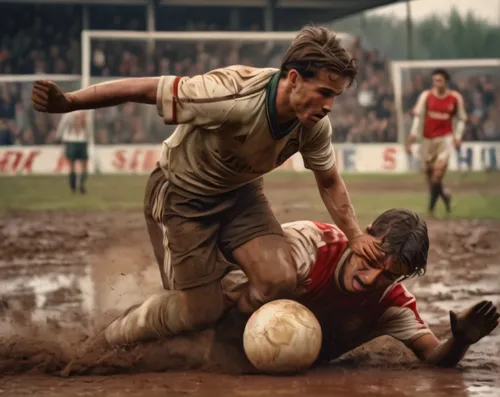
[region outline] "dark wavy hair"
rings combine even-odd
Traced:
[[[438,75],[442,75],[445,80],[445,81],[449,82],[451,78],[450,74],[449,73],[446,69],[441,68],[437,68],[432,71],[431,76]]]
[[[397,261],[409,267],[409,274],[404,276],[409,277],[425,274],[428,257],[429,245],[429,240],[426,222],[418,216],[415,212],[405,209],[391,209],[378,216],[372,224],[368,233],[374,236],[380,238],[382,242],[381,247],[385,254],[392,257]]]
[[[323,27],[317,27],[309,25],[302,28],[291,44],[284,56],[280,67],[282,75],[286,76],[291,69],[295,69],[305,79],[315,77],[318,71],[324,69],[350,79],[350,84],[352,84],[358,72],[358,68],[355,60],[341,44],[335,32]]]

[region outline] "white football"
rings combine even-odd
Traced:
[[[300,303],[290,300],[283,299],[270,302],[264,305],[252,314],[246,325],[243,338],[244,350],[249,361],[260,371],[270,373],[279,373],[302,372],[308,369],[318,357],[321,348],[322,338],[322,331],[318,321],[312,312]]]

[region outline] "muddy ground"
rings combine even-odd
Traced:
[[[325,368],[317,368],[304,375],[289,377],[256,376],[243,355],[237,332],[228,332],[229,325],[221,324],[218,329],[181,337],[174,341],[150,343],[88,358],[76,371],[80,374],[66,379],[57,374],[73,358],[87,336],[92,334],[119,312],[161,288],[141,212],[119,212],[13,213],[0,217],[0,375],[0,395],[43,395],[170,396],[191,394],[220,396],[277,394],[315,396],[356,395],[417,396],[500,396],[500,333],[498,329],[471,349],[458,369],[440,370],[426,368],[401,344],[387,338],[380,338],[342,357]],[[431,256],[427,275],[404,282],[416,296],[422,317],[441,338],[448,334],[448,310],[462,310],[478,300],[490,299],[500,306],[500,223],[485,221],[428,220],[431,239]],[[274,208],[281,221],[308,217],[307,206],[281,208],[278,203]]]

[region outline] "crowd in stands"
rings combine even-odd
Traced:
[[[191,76],[226,65],[239,64],[262,67],[278,67],[288,44],[284,42],[243,43],[229,40],[217,42],[205,41],[180,42],[159,40],[152,42],[113,40],[97,40],[92,43],[91,64],[92,84],[111,78],[170,74]],[[58,7],[58,15],[50,6],[32,7],[15,20],[6,16],[5,4],[0,6],[0,75],[48,73],[79,75],[81,66],[80,49],[81,7],[75,6]],[[357,80],[343,95],[337,98],[331,116],[335,142],[371,143],[376,142],[396,142],[398,137],[390,64],[390,60],[376,50],[365,49],[359,39],[350,43],[350,50],[359,62],[359,74]],[[35,113],[31,108],[30,99],[31,83],[0,82],[0,144],[33,144],[54,143],[59,116]],[[465,140],[500,140],[500,73],[493,70],[465,69],[457,74],[452,69],[453,83],[464,97],[469,117]],[[94,111],[95,142],[101,144],[136,143],[159,143],[174,130],[173,126],[164,126],[154,107],[129,103],[122,106]],[[117,18],[114,8],[101,8],[94,13],[90,6],[91,29],[112,29],[145,30],[145,21],[143,8],[131,7]],[[403,85],[404,93],[405,126],[408,131],[411,120],[410,111],[421,91],[430,86],[429,69],[404,75]],[[224,25],[237,29],[234,21],[223,16],[210,25],[195,21],[190,22],[187,30],[222,30]],[[244,30],[261,30],[259,24],[247,20],[240,23]],[[67,90],[79,88],[80,80],[60,83]],[[180,26],[161,27],[170,30],[181,30]]]

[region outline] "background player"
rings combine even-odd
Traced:
[[[70,113],[64,114],[61,119],[57,129],[56,139],[62,141],[65,146],[65,155],[70,165],[69,182],[70,188],[74,194],[78,188],[82,194],[86,194],[86,183],[88,176],[88,145],[93,143],[93,135],[88,120],[88,111],[81,110]],[[79,180],[77,178],[75,166],[76,162],[80,162],[81,172]]]
[[[263,192],[262,175],[276,168],[296,152],[300,151],[307,167],[313,171],[323,202],[335,222],[345,233],[353,250],[374,260],[380,255],[377,239],[363,233],[358,225],[347,190],[336,166],[332,140],[332,128],[327,115],[331,110],[335,98],[351,84],[357,72],[355,61],[342,46],[334,33],[324,28],[306,27],[300,31],[284,56],[280,70],[234,66],[216,70],[196,77],[166,76],[159,78],[130,78],[97,85],[65,95],[53,82],[41,81],[35,83],[32,94],[33,107],[38,111],[55,113],[116,105],[130,101],[156,105],[160,116],[169,124],[180,124],[173,135],[164,142],[159,166],[151,175],[146,188],[145,211],[148,229],[165,288],[173,291],[160,297],[153,297],[138,308],[132,309],[118,324],[125,324],[133,317],[140,319],[147,315],[161,322],[157,329],[167,336],[184,331],[202,328],[214,323],[223,312],[223,298],[220,281],[230,265],[238,263],[250,280],[246,293],[241,295],[238,305],[243,312],[251,312],[267,301],[285,296],[293,291],[296,285],[296,272],[280,225],[276,219]],[[152,336],[141,333],[131,336],[132,340]]]
[[[449,89],[450,74],[444,69],[437,69],[432,72],[432,89],[423,91],[420,96],[413,110],[414,117],[410,134],[407,141],[406,150],[411,155],[411,146],[416,140],[422,129],[423,133],[421,156],[428,182],[430,193],[430,197],[428,210],[430,215],[433,215],[435,206],[439,196],[443,199],[447,213],[451,213],[451,193],[444,187],[442,182],[448,166],[450,154],[454,147],[459,149],[464,131],[467,116],[462,96],[459,92]],[[456,120],[455,127],[453,123],[454,117]]]

